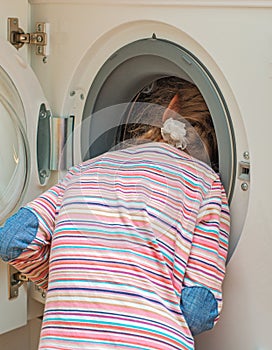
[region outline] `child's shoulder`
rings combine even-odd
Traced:
[[[209,165],[189,155],[183,151],[163,142],[148,142],[129,146],[121,149],[110,151],[88,160],[81,164],[81,170],[83,171],[106,163],[109,166],[120,166],[123,164],[128,162],[132,165],[155,164],[163,169],[173,169],[178,175],[182,176],[185,172],[193,174],[197,177],[203,177],[213,182],[218,176]]]

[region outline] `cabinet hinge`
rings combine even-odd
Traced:
[[[25,44],[35,45],[36,49],[36,55],[48,56],[49,52],[49,41],[48,43],[49,35],[49,24],[44,22],[40,22],[36,23],[36,31],[32,33],[25,33],[19,26],[19,19],[14,17],[12,18],[8,18],[8,39],[12,45],[19,49]]]
[[[24,282],[28,282],[29,280],[29,278],[24,274],[16,270],[14,267],[10,266],[9,267],[9,299],[13,299],[18,297],[19,293],[19,288]]]

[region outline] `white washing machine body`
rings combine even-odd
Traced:
[[[267,350],[272,346],[270,331],[272,280],[270,269],[272,258],[270,251],[272,241],[270,217],[272,192],[269,185],[271,166],[269,162],[272,121],[270,116],[272,84],[272,25],[272,1],[177,0],[173,1],[157,0],[147,1],[137,0],[81,0],[30,0],[31,15],[30,20],[33,29],[36,22],[50,22],[50,55],[44,59],[32,53],[31,65],[42,87],[54,115],[65,119],[73,116],[74,127],[73,138],[73,150],[65,150],[75,164],[84,160],[84,142],[89,134],[84,134],[84,126],[95,111],[98,116],[102,107],[108,108],[107,101],[112,98],[112,104],[121,105],[129,99],[128,91],[132,94],[152,78],[173,74],[184,74],[198,85],[212,110],[220,148],[220,164],[230,199],[232,219],[231,242],[231,251],[224,288],[224,309],[220,320],[215,329],[196,338],[197,349],[202,350],[232,349]],[[106,117],[95,133],[115,125],[116,121]],[[38,172],[30,177],[38,191],[40,178]],[[33,95],[32,99],[40,106],[43,102]],[[93,115],[89,123],[96,123]],[[29,145],[33,150],[37,146],[33,143]],[[151,63],[154,57],[154,71]]]

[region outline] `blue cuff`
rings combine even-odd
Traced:
[[[36,236],[39,224],[38,219],[34,213],[30,210],[22,207],[19,211],[8,219],[3,227],[0,228],[0,257],[5,261],[9,261],[18,257],[22,252],[33,240]]]
[[[213,328],[215,319],[218,315],[218,306],[217,301],[212,293],[208,288],[204,287],[196,286],[191,287],[186,287],[182,290],[181,301],[180,307],[186,321],[193,336]]]

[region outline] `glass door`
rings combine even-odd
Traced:
[[[0,79],[1,83],[0,88],[0,161],[1,168],[0,177],[0,222],[4,221],[20,203],[20,201],[24,192],[27,179],[27,145],[25,133],[25,118],[23,106],[19,95],[11,80],[5,71],[0,66]]]

